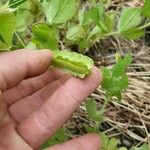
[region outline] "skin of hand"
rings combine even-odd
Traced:
[[[38,149],[41,145],[44,142],[52,136],[66,121],[86,97],[88,96],[98,87],[102,80],[102,75],[98,68],[94,67],[92,75],[82,80],[78,78],[72,77],[66,74],[55,68],[49,68],[51,60],[53,56],[51,51],[45,50],[40,51],[22,50],[19,50],[11,52],[5,52],[0,54],[0,150],[31,150]],[[99,136],[95,134],[88,134],[61,144],[56,145],[46,149],[47,150],[100,150],[101,141]]]

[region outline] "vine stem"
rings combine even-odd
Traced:
[[[109,99],[107,97],[104,102],[103,106],[100,111],[102,114],[104,113],[107,105],[109,101]]]
[[[119,32],[117,30],[116,32],[112,32],[104,35],[104,36],[108,37],[106,36],[111,36],[119,34]]]
[[[144,29],[148,27],[150,27],[150,22],[140,27],[140,29]]]

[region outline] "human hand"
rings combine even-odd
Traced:
[[[55,131],[59,129],[65,122],[85,98],[93,92],[99,85],[102,79],[102,76],[97,68],[94,68],[91,76],[83,80],[73,77],[71,77],[58,70],[53,68],[49,70],[48,69],[52,55],[50,51],[36,51],[18,50],[18,51],[2,53],[0,55],[0,123],[0,150],[29,150],[38,149],[40,145],[53,135]],[[93,134],[89,134],[84,136],[71,140],[62,144],[56,145],[46,149],[49,150],[98,150],[100,147],[100,140],[98,135]]]

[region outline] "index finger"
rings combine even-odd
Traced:
[[[17,50],[17,51],[1,53],[0,56],[0,90],[4,91],[12,87],[13,87],[22,81],[24,78],[36,76],[41,74],[46,71],[50,64],[50,60],[52,59],[52,53],[48,50],[37,51],[25,50]]]

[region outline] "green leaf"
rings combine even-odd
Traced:
[[[1,36],[0,41],[0,50],[9,50],[12,46],[12,41],[15,30],[15,25],[16,21],[15,21],[16,19],[14,14],[13,13],[13,12],[6,10],[2,10],[4,11],[0,11],[0,38]]]
[[[111,15],[104,13],[103,16],[99,22],[99,26],[101,29],[102,30],[106,31],[107,32],[111,32],[113,28],[113,17]]]
[[[150,0],[145,0],[144,6],[143,6],[142,10],[142,14],[146,17],[150,18]]]
[[[88,116],[92,119],[96,121],[100,121],[102,118],[102,114],[99,110],[98,112],[97,109],[96,102],[94,100],[90,99],[91,100],[87,100],[86,103],[86,108]]]
[[[82,31],[82,27],[78,25],[71,27],[66,33],[66,38],[69,40],[76,40],[76,38],[83,36],[81,35],[83,30]]]
[[[36,44],[37,48],[44,49],[42,48],[47,48],[53,50],[57,50],[58,48],[58,31],[56,27],[54,26],[49,26],[45,24],[40,24],[33,27],[33,35],[32,42]]]
[[[42,5],[47,19],[47,21],[51,24],[58,24],[66,22],[72,18],[75,14],[76,10],[76,0],[51,0],[50,2],[45,0],[44,1]]]
[[[89,34],[88,38],[86,39],[92,39],[98,36],[99,37],[104,34],[102,34],[102,30],[97,26],[95,26]]]
[[[90,12],[90,16],[93,21],[97,24],[99,24],[100,15],[99,14],[99,9],[95,7],[91,9]]]
[[[118,150],[117,146],[120,142],[118,139],[112,138],[109,140],[108,148],[106,149],[111,150],[109,149],[114,150]]]
[[[48,140],[41,146],[40,150],[44,149],[48,147],[53,146],[53,145],[62,143],[68,140],[70,138],[65,134],[65,130],[62,128],[58,130],[53,136],[53,137]]]
[[[102,140],[102,150],[108,150],[109,138],[108,136],[103,133],[101,134]]]
[[[132,40],[137,39],[141,37],[144,36],[144,30],[143,30],[139,28],[134,28],[127,30],[123,32],[121,32],[121,35],[125,38],[130,39],[134,39]]]
[[[90,43],[91,42],[84,38],[81,39],[78,40],[80,40],[79,43],[79,51],[80,53],[84,53],[84,51],[88,46],[89,48]]]
[[[130,64],[132,60],[131,54],[127,54],[129,55],[126,55],[124,59],[119,58],[117,62],[114,66],[111,71],[104,67],[103,69],[102,67],[103,78],[102,87],[106,92],[106,98],[110,99],[110,98],[114,96],[117,97],[118,100],[121,100],[122,98],[122,91],[128,87],[129,81],[128,83],[128,78],[125,72],[125,70]]]
[[[132,60],[132,58],[131,54],[127,54],[124,58],[124,59],[119,60],[115,66],[114,64],[114,67],[112,69],[112,76],[116,76],[117,77],[123,74],[126,68],[131,64]]]
[[[103,5],[101,3],[99,4],[95,7],[92,7],[90,11],[89,12],[91,18],[98,26],[99,24],[99,22],[103,14],[104,10]]]
[[[84,55],[79,54],[74,52],[70,52],[66,50],[64,51],[56,51],[55,50],[53,59],[52,64],[52,66],[56,67],[61,69],[67,73],[71,74],[80,78],[84,78],[89,75],[91,74],[93,65],[94,65],[94,63],[92,59]]]
[[[57,14],[57,13],[59,10],[60,0],[52,0],[50,1],[44,0],[42,4],[43,8],[44,11],[48,22],[51,24],[52,24],[54,19]]]
[[[123,9],[121,16],[119,20],[118,27],[119,32],[121,32],[126,31],[130,29],[138,26],[141,22],[141,9],[139,8],[125,8],[127,9]]]
[[[81,11],[80,9],[79,16],[79,24],[83,26],[89,25],[93,23],[93,20],[92,22],[91,18],[90,14],[91,16],[90,11],[91,10],[86,10],[84,7]]]
[[[25,32],[27,30],[27,26],[31,25],[33,23],[34,19],[34,14],[32,12],[34,11],[33,8],[35,4],[31,1],[28,1],[24,3],[18,7],[16,17],[16,26],[17,32]]]
[[[142,146],[138,147],[132,147],[131,150],[149,150],[148,144],[143,144]]]
[[[110,87],[110,83],[112,82],[112,77],[109,69],[105,68],[104,66],[103,68],[101,68],[104,78],[103,80],[102,87],[106,89]]]

